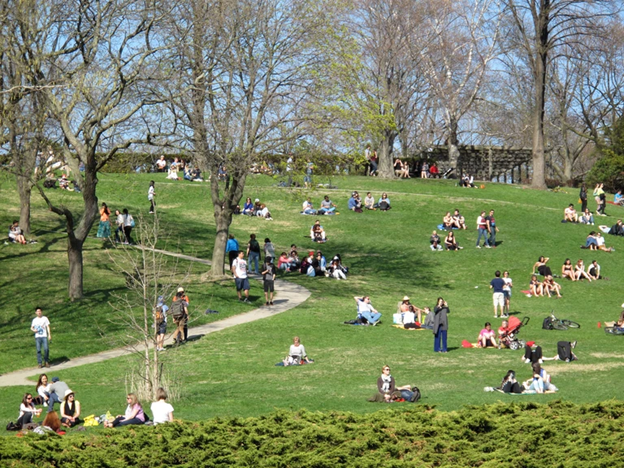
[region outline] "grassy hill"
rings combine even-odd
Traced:
[[[532,318],[520,337],[541,343],[546,355],[555,355],[557,340],[578,340],[578,362],[544,364],[560,391],[557,395],[525,396],[522,401],[545,403],[557,399],[581,403],[592,403],[620,397],[624,378],[624,338],[605,335],[596,323],[617,318],[623,298],[621,291],[623,239],[608,236],[607,244],[616,246],[616,253],[579,250],[590,228],[561,222],[564,207],[578,200],[577,190],[555,193],[489,183],[484,190],[457,188],[452,181],[424,180],[388,181],[359,177],[332,179],[338,190],[291,191],[275,187],[276,180],[261,175],[249,178],[245,196],[262,199],[270,208],[275,221],[236,217],[231,232],[244,244],[252,231],[262,240],[269,236],[280,252],[295,242],[301,253],[318,247],[305,237],[315,218],[298,215],[304,195],[311,195],[316,207],[326,193],[339,205],[341,215],[321,218],[330,241],[320,247],[327,257],[339,252],[351,272],[346,282],[291,274],[287,278],[312,290],[312,297],[298,308],[272,318],[220,332],[164,354],[166,364],[182,394],[175,404],[176,416],[190,421],[218,417],[260,416],[277,409],[370,413],[387,407],[367,403],[383,364],[389,364],[398,384],[417,384],[423,393],[422,403],[444,410],[509,400],[503,395],[483,392],[483,387],[497,385],[508,369],[515,369],[522,380],[530,376],[529,366],[520,362],[521,351],[462,349],[462,339],[475,340],[485,321],[500,326],[493,318],[491,291],[488,286],[496,269],[509,270],[514,283],[512,313]],[[52,359],[88,354],[119,345],[113,338],[123,332],[120,322],[110,321],[112,292],[124,292],[124,278],[113,270],[106,244],[94,238],[86,243],[85,300],[70,304],[66,298],[66,247],[59,218],[47,211],[34,194],[34,231],[39,243],[26,246],[0,245],[0,350],[4,358],[0,364],[0,373],[35,365],[35,347],[29,328],[35,304],[41,304],[53,325]],[[98,197],[113,209],[127,207],[131,213],[148,213],[147,190],[149,180],[155,176],[159,212],[169,241],[163,247],[210,259],[215,229],[207,183],[165,182],[163,175],[101,175]],[[62,372],[59,376],[72,386],[86,414],[123,411],[126,378],[136,363],[124,358]],[[590,283],[558,280],[563,286],[563,299],[529,298],[519,291],[527,289],[532,266],[540,254],[550,257],[553,271],[558,271],[565,258],[597,260],[610,280]],[[390,327],[397,302],[407,293],[416,305],[433,307],[436,298],[443,295],[450,307],[449,354],[434,354],[431,331],[405,331]],[[201,320],[214,320],[250,309],[237,302],[232,284],[202,283],[201,276],[207,268],[195,264],[187,291],[197,312],[209,307],[220,311],[219,316],[202,316]],[[456,234],[464,250],[457,252],[431,252],[427,238],[446,212],[457,208],[465,215],[469,229]],[[495,209],[499,229],[497,249],[475,249],[475,220],[481,210]],[[346,209],[347,198],[353,189],[379,197],[386,190],[392,202],[392,211],[355,214]],[[385,315],[380,327],[349,327],[341,323],[355,317],[354,295],[370,295],[373,305]],[[294,335],[299,336],[316,364],[299,368],[274,367],[285,355]],[[7,226],[19,211],[13,181],[3,178],[0,187],[0,224]],[[21,395],[32,387],[0,389],[0,416],[5,420],[16,418]],[[580,321],[582,329],[563,332],[541,330],[541,321],[553,309],[558,317]],[[79,194],[55,192],[52,196],[71,206],[78,202]],[[598,220],[611,225],[624,209],[609,206],[610,217]],[[255,307],[263,303],[260,283],[251,285]],[[390,405],[401,412],[410,410],[410,405]]]

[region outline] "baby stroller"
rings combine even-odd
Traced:
[[[508,321],[508,326],[500,337],[500,341],[501,345],[507,346],[510,350],[517,350],[525,347],[526,341],[518,339],[517,335],[522,327],[528,324],[530,317],[525,317],[521,320],[514,316],[511,316]]]

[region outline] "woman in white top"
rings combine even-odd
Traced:
[[[293,361],[295,361],[299,363],[304,362],[311,362],[308,358],[306,353],[305,348],[300,342],[300,338],[296,335],[293,340],[293,345],[290,346],[289,353],[289,357],[291,357]]]
[[[158,388],[156,395],[158,401],[151,403],[151,409],[153,416],[153,421],[155,425],[169,422],[173,422],[173,413],[174,409],[171,404],[166,402],[167,394],[165,390],[161,387],[162,388]]]
[[[151,180],[153,181],[150,181],[150,185],[148,191],[148,199],[150,202],[150,208],[149,213],[152,214],[154,213],[155,209],[154,196],[155,198],[155,189],[154,184],[155,186],[155,181]]]
[[[47,375],[45,374],[41,374],[36,385],[36,390],[38,394],[37,399],[41,402],[36,404],[42,404],[43,406],[47,406],[49,399],[49,391],[50,387]]]
[[[20,405],[20,411],[18,419],[16,425],[21,429],[23,425],[31,423],[33,417],[41,415],[41,409],[36,409],[32,401],[33,399],[31,393],[26,393]]]
[[[510,299],[512,294],[511,292],[512,286],[513,288],[512,280],[509,276],[509,271],[504,271],[502,280],[506,283],[503,287],[503,292],[505,300],[506,315],[509,315],[510,307]]]

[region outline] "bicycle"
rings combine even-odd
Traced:
[[[556,318],[554,314],[554,309],[551,314],[550,321],[550,325],[551,329],[560,330],[564,331],[572,328],[576,329],[580,328],[580,324],[576,322],[570,320],[564,319],[560,319]]]

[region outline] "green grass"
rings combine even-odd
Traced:
[[[483,392],[483,387],[497,385],[508,369],[515,369],[522,380],[531,376],[528,366],[520,363],[520,351],[462,349],[461,340],[474,341],[486,320],[499,327],[492,315],[492,296],[488,286],[496,269],[509,270],[514,283],[512,311],[532,319],[520,337],[541,343],[546,355],[555,355],[557,340],[579,340],[578,363],[545,363],[560,391],[557,395],[523,396],[524,401],[547,402],[557,399],[581,403],[591,403],[620,397],[624,378],[624,340],[597,329],[597,322],[616,319],[620,310],[624,241],[608,236],[606,244],[616,246],[615,254],[579,250],[590,228],[560,223],[564,207],[579,198],[576,189],[567,194],[538,191],[491,183],[483,190],[461,189],[449,181],[426,180],[388,181],[359,177],[331,179],[340,189],[328,192],[342,214],[321,219],[330,241],[321,248],[328,256],[340,252],[351,273],[347,282],[289,274],[288,279],[309,288],[313,294],[305,304],[284,314],[210,335],[173,352],[163,356],[183,395],[175,404],[177,417],[196,421],[217,416],[245,417],[262,415],[276,409],[371,412],[384,407],[365,402],[373,392],[382,365],[389,364],[398,384],[417,384],[423,393],[423,403],[447,410],[511,399],[502,395]],[[112,346],[111,338],[120,333],[119,324],[108,322],[110,293],[123,290],[124,282],[107,262],[108,253],[95,238],[87,242],[85,300],[72,304],[66,300],[65,244],[59,219],[47,211],[35,196],[33,215],[39,244],[23,247],[12,245],[0,249],[2,265],[0,301],[2,372],[32,365],[35,361],[34,343],[28,330],[34,304],[42,304],[53,324],[52,358],[81,356]],[[168,248],[210,259],[215,229],[207,183],[165,182],[161,175],[101,175],[98,196],[112,208],[127,206],[134,213],[147,213],[147,185],[155,176],[159,210],[168,236]],[[271,208],[275,221],[236,217],[231,231],[243,245],[253,231],[262,240],[269,236],[280,252],[296,242],[301,252],[318,247],[305,237],[315,218],[298,215],[304,191],[293,192],[275,187],[276,180],[262,176],[249,177],[245,197],[259,198]],[[59,376],[75,390],[86,414],[122,411],[126,374],[136,364],[125,358],[61,372]],[[550,257],[553,270],[558,271],[565,258],[597,259],[610,281],[573,283],[561,280],[563,299],[528,298],[519,292],[527,288],[532,265],[540,254]],[[431,331],[408,332],[390,326],[397,302],[407,293],[417,306],[431,306],[440,295],[450,304],[449,354],[434,355]],[[202,320],[212,320],[247,310],[235,301],[232,285],[217,285],[200,282],[205,267],[195,264],[193,280],[186,288],[199,311],[209,307],[222,311],[219,317],[202,316]],[[459,252],[430,252],[427,239],[446,211],[457,208],[465,215],[470,230],[457,233],[458,242],[466,248]],[[378,196],[387,190],[393,206],[392,211],[355,214],[345,209],[351,189]],[[499,248],[475,250],[475,219],[481,210],[496,209]],[[354,295],[370,295],[374,306],[385,315],[381,327],[348,327],[341,323],[355,317]],[[273,366],[283,358],[294,335],[299,335],[316,364],[299,368],[281,368]],[[553,308],[557,316],[581,322],[581,330],[562,332],[541,330],[541,321]],[[0,414],[5,420],[15,417],[23,388],[0,389]],[[9,208],[0,217],[6,226],[18,211],[11,181],[2,182],[0,202]],[[54,193],[67,204],[76,204],[77,194]],[[321,189],[310,192],[317,207],[325,191]],[[252,297],[261,297],[260,284],[252,285]],[[607,212],[620,216],[623,209],[610,206]],[[598,220],[613,225],[615,216]]]

